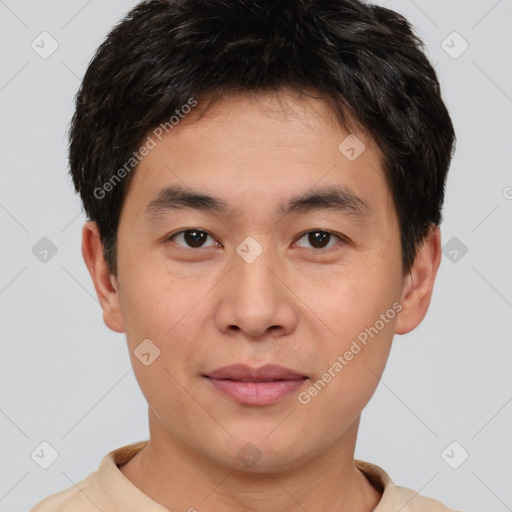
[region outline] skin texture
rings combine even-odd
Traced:
[[[197,122],[181,121],[139,164],[125,199],[118,229],[118,276],[109,275],[95,223],[88,221],[83,228],[82,253],[98,294],[107,327],[126,336],[135,375],[149,406],[150,444],[120,470],[148,496],[171,510],[227,511],[314,511],[333,510],[360,512],[374,510],[381,496],[354,466],[354,452],[361,411],[373,395],[386,363],[394,333],[403,334],[417,327],[427,312],[440,257],[440,235],[437,226],[420,249],[410,274],[402,277],[400,236],[394,204],[381,169],[381,154],[372,141],[362,133],[356,134],[367,148],[355,161],[349,161],[337,148],[347,135],[330,117],[325,103],[283,91],[278,98],[273,94],[243,95],[222,99]],[[242,405],[217,392],[203,375],[227,364],[243,363],[256,368],[264,364],[280,364],[309,377],[301,392],[319,379],[347,351],[358,334],[374,324],[396,302],[403,308],[307,405],[300,404],[295,393],[274,404],[264,406]],[[277,216],[275,207],[285,200],[324,185],[342,185],[367,203],[369,212],[366,219],[338,211],[320,209]],[[143,215],[146,207],[164,187],[177,184],[221,198],[233,209],[228,215],[188,209],[171,210],[156,218]],[[248,235],[254,238],[264,251],[254,262],[248,264],[235,250]],[[162,353],[147,367],[133,354],[138,345],[149,337]],[[190,247],[182,236],[169,237],[186,229],[204,230],[209,235],[201,248]],[[252,467],[246,467],[236,454],[250,441],[262,456]],[[324,250],[311,244],[306,233],[317,230],[334,233]]]

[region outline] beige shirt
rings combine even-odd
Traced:
[[[152,500],[126,478],[118,467],[129,461],[133,456],[147,445],[147,441],[127,445],[112,451],[104,457],[98,469],[76,485],[59,492],[48,497],[29,511],[31,512],[170,512],[165,508]],[[373,512],[458,512],[446,507],[436,500],[422,496],[412,490],[395,485],[385,471],[378,466],[362,461],[356,460],[355,464],[365,475],[370,482],[382,495],[381,500]]]

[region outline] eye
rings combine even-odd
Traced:
[[[319,230],[315,230],[307,232],[298,239],[299,241],[306,238],[307,242],[315,249],[318,249],[318,252],[327,252],[333,249],[333,245],[335,249],[336,244],[333,244],[326,249],[325,248],[330,242],[332,237],[336,238],[343,241],[342,238],[330,232]],[[300,244],[296,243],[300,246]]]
[[[192,248],[213,247],[219,245],[207,232],[200,230],[192,229],[184,230],[169,236],[168,240],[174,240],[179,245],[186,248]],[[206,246],[204,244],[208,237],[212,238],[214,244]],[[177,240],[184,242],[185,246],[181,243],[177,242]]]

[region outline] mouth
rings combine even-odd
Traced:
[[[259,368],[252,368],[246,365],[230,365],[202,375],[213,387],[217,391],[239,403],[247,405],[268,405],[274,403],[299,390],[310,377],[284,367],[275,365],[265,365]]]

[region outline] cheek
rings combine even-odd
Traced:
[[[135,373],[141,387],[148,392],[166,383],[173,389],[177,383],[173,381],[171,375],[182,381],[186,373],[193,374],[197,365],[198,342],[204,329],[204,324],[211,315],[211,303],[208,299],[208,292],[212,285],[199,280],[173,278],[165,279],[148,268],[133,273],[125,286],[121,302],[122,316],[128,331],[126,337]],[[137,357],[141,353],[142,341],[150,339],[149,348],[159,355],[149,367],[145,367]],[[174,390],[179,393],[179,386]]]
[[[131,335],[126,337],[136,338],[141,336],[161,340],[168,338],[171,332],[180,329],[181,325],[187,322],[187,317],[195,308],[200,298],[205,293],[204,286],[197,282],[186,278],[182,279],[171,276],[162,276],[152,264],[137,269],[133,269],[122,276],[122,288],[120,296],[120,304],[124,322]]]
[[[146,313],[136,312],[132,323],[133,329],[127,336],[131,362],[137,382],[149,405],[156,411],[166,411],[166,421],[173,421],[175,412],[191,406],[187,383],[197,377],[197,331],[201,329],[198,322],[206,314],[198,308],[191,309],[186,305],[173,301],[156,301],[153,305],[141,300],[140,304],[133,303],[134,312],[139,308],[145,309]]]
[[[384,268],[376,262],[356,268],[340,268],[336,271],[322,276],[317,275],[304,277],[300,285],[301,293],[304,302],[325,326],[329,328],[330,334],[329,338],[334,338],[336,343],[349,341],[354,338],[365,328],[373,325],[380,315],[390,308],[399,295],[399,289],[393,282],[392,270]]]
[[[319,386],[324,400],[338,410],[359,410],[372,396],[387,361],[394,333],[394,328],[400,307],[397,301],[400,296],[397,284],[397,271],[391,268],[384,268],[385,259],[375,258],[373,264],[359,270],[341,271],[324,280],[321,287],[317,287],[315,292],[309,294],[309,306],[329,329],[320,341],[323,353],[321,360],[323,367],[318,369],[324,373],[315,376],[321,380]],[[306,290],[311,284],[304,283],[302,288]],[[322,387],[327,380],[326,390]]]
[[[173,368],[169,361],[169,353],[173,357],[175,356],[170,346],[162,351],[161,355],[149,366],[144,366],[132,355],[132,364],[139,387],[148,404],[159,417],[160,421],[165,424],[167,429],[177,434],[185,416],[187,419],[187,425],[205,423],[208,419],[201,407],[197,406],[190,393],[184,384],[185,380],[180,372]]]
[[[323,397],[318,401],[320,414],[322,401],[325,408],[332,409],[334,415],[338,414],[338,421],[343,421],[347,412],[354,419],[374,393],[386,364],[393,338],[395,325],[401,306],[398,302],[400,295],[400,274],[401,268],[394,263],[391,256],[373,257],[370,263],[361,266],[360,271],[352,268],[350,272],[344,272],[332,279],[332,283],[325,295],[323,312],[328,319],[336,336],[329,336],[326,352],[325,367],[326,373],[322,374],[319,385]],[[325,380],[329,380],[328,384],[322,389]]]
[[[346,332],[353,332],[353,336],[346,334],[341,326],[339,336],[329,344],[325,354],[323,372],[317,374],[301,398],[301,403],[311,408],[309,414],[321,429],[326,419],[326,411],[329,411],[329,421],[340,426],[341,431],[353,422],[374,394],[386,364],[392,342],[395,310],[391,308],[386,318],[387,322],[378,318],[369,322],[364,326],[366,315],[355,317],[345,317],[347,323],[354,322],[351,326],[347,327]]]

